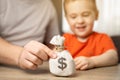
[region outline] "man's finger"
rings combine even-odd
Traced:
[[[49,56],[51,58],[56,58],[57,56],[53,51],[43,44],[36,41],[31,41],[25,46],[24,46],[26,50],[34,54],[39,53],[41,51],[45,52],[47,56]]]
[[[43,49],[50,58],[56,58],[57,56],[55,52],[47,47],[48,46],[43,45],[44,47],[43,48],[45,49]]]

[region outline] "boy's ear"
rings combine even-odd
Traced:
[[[96,16],[95,20],[98,20],[99,16],[99,11],[96,11]]]

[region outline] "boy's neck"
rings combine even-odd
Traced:
[[[88,36],[87,38],[82,38],[78,37],[77,39],[81,42],[86,42],[88,40]]]
[[[77,37],[77,38],[79,41],[85,43],[83,42],[87,42],[88,38],[92,35],[91,34],[95,33],[93,32],[88,35],[89,36],[83,37]]]

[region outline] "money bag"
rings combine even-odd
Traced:
[[[55,75],[58,76],[70,76],[74,74],[75,72],[75,64],[71,55],[69,52],[70,51],[64,50],[64,45],[63,47],[64,41],[65,38],[60,36],[59,34],[58,36],[54,36],[50,42],[51,44],[55,45],[55,51],[57,55],[57,58],[55,59],[50,58],[49,60],[49,64],[50,72]]]

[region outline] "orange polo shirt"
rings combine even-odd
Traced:
[[[86,42],[82,42],[78,41],[78,40],[74,34],[65,33],[63,36],[65,37],[65,40],[64,45],[66,49],[70,52],[73,57],[74,58],[80,56],[84,56],[88,57],[100,55],[107,51],[107,50],[114,49],[116,50],[116,47],[115,47],[113,42],[111,38],[107,35],[102,33],[93,32],[89,37],[87,41]]]

